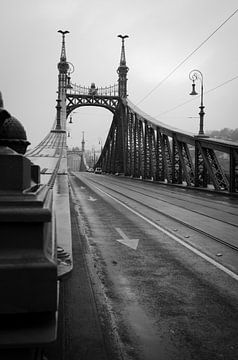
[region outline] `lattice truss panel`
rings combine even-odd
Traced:
[[[180,184],[192,187],[208,187],[208,185],[218,191],[238,192],[238,186],[237,182],[238,174],[238,145],[227,142],[209,138],[203,138],[168,127],[143,113],[134,106],[130,106],[125,102],[119,102],[115,110],[112,124],[100,158],[97,165],[102,167],[103,171],[110,173],[122,173],[131,177],[154,180],[172,184]],[[229,165],[225,172],[221,164],[221,159],[217,157],[216,151],[224,153],[229,159]],[[78,104],[73,102],[71,106]]]
[[[107,140],[102,152],[101,159],[101,163],[99,164],[105,172],[110,173],[115,171],[112,170],[114,170],[113,166],[115,162],[115,141],[116,135],[115,122],[113,121],[108,135]]]
[[[238,149],[232,148],[230,148],[230,153],[229,151],[230,159],[229,186],[229,191],[232,192],[238,192]]]
[[[123,171],[122,141],[121,128],[118,113],[116,113],[113,118],[113,120],[108,134],[107,139],[97,166],[101,166],[103,171],[110,173],[122,173]]]
[[[147,179],[153,179],[159,181],[165,181],[171,183],[181,183],[184,181],[190,186],[194,184],[194,166],[188,145],[184,142],[179,141],[174,133],[173,138],[163,133],[162,129],[157,126],[155,126],[139,115],[128,108],[127,115],[127,130],[125,131],[126,159],[126,174],[135,177],[141,177]]]
[[[195,179],[195,169],[192,158],[189,148],[188,144],[186,142],[180,141],[176,138],[178,137],[174,133],[172,142],[173,148],[173,153],[172,160],[173,158],[172,171],[172,182],[181,184],[185,181],[189,187],[190,186],[194,185]]]
[[[143,167],[144,163],[144,155],[145,157],[144,147],[143,122],[136,114],[129,111],[127,114],[127,131],[125,132],[126,138],[125,137],[126,155],[126,174],[129,175],[140,178],[143,177],[144,171]]]
[[[115,96],[94,96],[90,95],[74,94],[68,94],[68,92],[66,96],[67,100],[67,117],[70,113],[70,112],[79,107],[84,106],[94,106],[107,108],[109,110],[114,113],[119,103],[119,97]]]
[[[229,182],[227,177],[223,169],[219,163],[215,152],[213,149],[204,147],[198,142],[197,145],[197,150],[198,154],[197,157],[199,165],[198,168],[198,172],[197,177],[198,175],[199,182],[204,181],[203,179],[210,177],[215,189],[218,190],[228,190],[229,188]],[[202,186],[207,186],[208,181],[202,184],[204,185]],[[208,172],[206,173],[208,174],[204,174],[204,171]]]

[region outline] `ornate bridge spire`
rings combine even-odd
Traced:
[[[120,64],[118,68],[117,72],[119,76],[118,82],[119,88],[119,96],[122,97],[127,97],[127,73],[129,69],[126,64],[125,49],[125,45],[124,43],[126,38],[130,37],[127,35],[118,35],[122,40]]]
[[[62,45],[61,52],[60,61],[66,61],[66,56],[65,41],[65,34],[69,33],[69,31],[65,31],[59,30],[57,31],[62,34]]]
[[[124,44],[125,38],[127,38],[130,36],[126,35],[118,35],[118,38],[119,36],[122,40],[121,56],[120,62],[120,66],[126,66],[125,50],[125,46]]]
[[[70,32],[69,31],[65,31],[59,30],[57,31],[62,34],[62,45],[61,52],[60,61],[58,64],[58,68],[59,72],[58,77],[58,95],[56,108],[57,112],[56,117],[56,128],[55,130],[61,131],[61,130],[65,131],[66,121],[66,88],[68,81],[69,64],[66,60],[65,39],[65,35]]]

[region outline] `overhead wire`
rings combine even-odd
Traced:
[[[160,86],[173,74],[196,52],[208,41],[211,37],[227,23],[238,11],[238,9],[236,9],[232,14],[215,29],[207,38],[203,41],[188,55],[164,78],[151,90],[135,105],[138,105],[144,101],[147,98]]]
[[[199,94],[198,94],[191,99],[184,102],[172,108],[154,116],[155,118],[160,117],[160,116],[168,113],[191,102],[195,100],[199,97]],[[238,79],[238,75],[220,84],[215,87],[204,92],[204,94],[207,94],[235,80]]]

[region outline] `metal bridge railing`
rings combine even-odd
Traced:
[[[101,87],[97,88],[91,85],[91,87],[87,86],[83,86],[71,83],[70,85],[71,86],[67,88],[67,92],[68,94],[85,95],[105,96],[118,96],[119,92],[118,91],[118,85],[116,84],[106,87]]]
[[[120,173],[132,177],[151,180],[173,185],[185,186],[195,188],[205,188],[219,192],[238,193],[238,145],[237,143],[194,135],[190,133],[174,128],[155,119],[143,112],[128,100],[121,104],[115,114],[110,130],[100,157],[96,166],[102,167],[103,171],[107,173]]]

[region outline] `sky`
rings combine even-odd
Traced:
[[[66,50],[67,60],[73,64],[75,69],[71,79],[75,83],[88,87],[93,81],[97,87],[113,85],[118,82],[117,69],[120,61],[121,41],[116,35],[121,34],[130,36],[125,42],[128,71],[128,98],[143,111],[168,125],[194,133],[198,133],[200,96],[195,98],[190,96],[191,89],[190,70],[199,69],[203,75],[205,112],[204,127],[205,131],[227,127],[233,129],[238,128],[238,48],[237,44],[238,24],[238,11],[219,29],[220,25],[238,9],[238,0],[89,0],[1,0],[0,27],[1,50],[0,65],[0,90],[3,94],[4,106],[14,116],[22,122],[32,147],[36,146],[47,134],[51,128],[56,115],[57,65],[59,61],[61,48],[61,36],[58,29],[71,31],[66,36]],[[66,125],[70,134],[68,146],[81,146],[82,132],[85,134],[86,148],[98,150],[105,139],[112,120],[112,115],[108,110],[94,107],[78,108],[73,115],[73,124]],[[197,81],[197,91],[200,92],[200,82]]]

